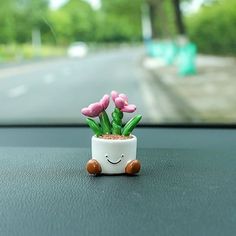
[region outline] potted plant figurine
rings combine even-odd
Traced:
[[[93,175],[106,174],[120,174],[125,173],[129,175],[133,175],[139,172],[141,167],[140,162],[136,160],[137,138],[133,135],[131,133],[142,117],[141,115],[137,115],[131,119],[124,125],[122,124],[123,112],[131,113],[136,110],[136,106],[128,103],[128,97],[124,94],[120,94],[115,91],[111,91],[111,97],[115,105],[114,111],[112,113],[112,119],[111,122],[106,112],[110,99],[109,95],[104,95],[100,101],[92,104],[81,110],[82,114],[88,117],[86,120],[89,126],[93,130],[94,134],[92,138],[92,159],[89,160],[86,167],[88,172]],[[96,122],[93,118],[99,117],[99,122]]]

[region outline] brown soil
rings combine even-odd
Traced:
[[[105,134],[100,136],[99,137],[99,138],[113,140],[123,140],[130,139],[133,137],[131,136],[127,136],[119,135],[109,134]]]

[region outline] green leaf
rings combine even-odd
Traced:
[[[92,129],[96,136],[98,136],[102,135],[102,131],[98,124],[92,119],[90,118],[88,118],[86,119],[87,123],[91,129]]]
[[[131,135],[130,134],[139,122],[141,120],[142,116],[140,115],[136,115],[136,116],[132,118],[132,119],[128,121],[126,125],[125,125],[123,130],[122,135],[127,136]]]
[[[107,114],[106,111],[103,111],[99,116],[101,126],[103,134],[110,134],[111,132],[111,125]]]

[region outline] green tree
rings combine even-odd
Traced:
[[[82,0],[71,0],[62,7],[56,11],[51,11],[50,16],[50,23],[52,27],[55,31],[56,39],[59,44],[67,44],[73,41],[94,41],[95,14],[93,10],[90,5],[86,2]]]
[[[20,42],[30,42],[31,40],[32,34],[32,30],[36,29],[40,30],[44,27],[45,23],[44,18],[46,17],[48,6],[48,0],[15,0],[15,13],[16,31],[17,41]]]
[[[123,41],[136,41],[141,39],[141,0],[125,1],[127,0],[112,0],[114,1],[106,0],[102,0],[102,7],[97,17],[99,21],[97,36],[100,40],[107,41],[107,42],[114,41],[122,42]]]
[[[147,3],[149,7],[150,17],[153,36],[153,38],[169,38],[174,36],[177,34],[185,34],[185,29],[182,17],[182,13],[180,7],[180,0],[146,0]]]
[[[223,54],[236,54],[236,17],[236,0],[221,0],[216,2],[209,5],[204,6],[200,11],[186,18],[188,29],[189,36],[191,40],[197,44],[200,51],[204,53]]]
[[[15,37],[15,25],[14,13],[13,2],[10,0],[3,0],[1,1],[0,14],[0,43],[2,43],[13,42]]]
[[[180,7],[180,0],[172,0],[172,2],[174,10],[176,23],[176,27],[178,32],[178,34],[183,35],[185,35],[186,32],[182,14]]]
[[[47,11],[48,5],[48,0],[1,0],[0,15],[0,30],[1,28],[0,42],[4,43],[13,42],[27,42],[31,41],[31,36],[33,28],[41,28],[44,23],[43,18]]]

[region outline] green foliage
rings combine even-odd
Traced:
[[[100,127],[93,119],[89,118],[86,119],[88,126],[89,124],[89,126],[93,131],[96,136],[98,136],[102,135],[102,131]]]
[[[14,28],[15,21],[13,9],[12,2],[11,0],[3,0],[1,1],[0,14],[0,43],[12,43],[14,39],[15,35],[15,26]]]
[[[136,116],[132,118],[132,119],[128,121],[126,125],[124,126],[123,130],[122,135],[127,136],[129,136],[133,130],[140,121],[142,117],[141,115],[136,115]]]
[[[71,0],[59,10],[51,12],[50,21],[51,25],[54,29],[58,43],[67,44],[73,41],[92,41],[94,37],[93,32],[95,21],[94,16],[94,12],[91,7],[88,3],[82,0]]]
[[[31,45],[33,44],[10,44],[4,45],[6,44],[0,44],[0,62],[4,61],[8,61],[24,59],[30,59],[33,57],[35,57],[36,53],[35,48]],[[45,45],[45,44],[41,47],[40,52],[40,57],[45,58],[43,57],[56,56],[64,56],[66,52],[65,48],[61,47],[57,47],[50,45]]]
[[[87,2],[83,0],[70,0],[65,6],[55,11],[50,11],[50,24],[55,31],[57,42],[60,44],[67,44],[73,41],[85,41],[108,42],[136,41],[141,39],[141,0],[135,0],[131,2],[124,0],[113,0],[115,1],[102,0],[102,7],[98,10],[93,10]]]
[[[0,43],[10,43],[17,42],[22,43],[31,41],[31,33],[34,28],[40,28],[44,23],[43,18],[47,11],[48,7],[48,0],[1,0],[0,15],[0,28],[1,32],[0,39]]]
[[[39,29],[41,33],[43,43],[56,43],[60,45],[67,45],[72,42],[76,41],[97,42],[108,42],[141,41],[141,8],[142,0],[135,0],[131,1],[121,0],[102,0],[102,7],[98,10],[94,10],[88,2],[84,0],[68,0],[68,2],[60,8],[56,10],[49,9],[49,0],[1,0],[0,15],[0,28],[1,32],[0,37],[0,44],[7,43],[30,43],[32,39],[32,30]]]
[[[109,134],[111,133],[116,135],[120,135],[129,136],[133,130],[137,125],[140,121],[142,117],[141,115],[137,115],[131,119],[127,122],[123,129],[122,128],[122,124],[123,112],[122,112],[117,108],[116,107],[114,111],[112,114],[113,119],[112,123],[112,127],[111,127],[109,119],[106,112],[104,111],[99,115],[100,123],[100,125],[96,123],[93,119],[89,118],[86,119],[87,123],[91,129],[92,129],[96,136],[99,136],[103,134]]]
[[[106,111],[103,111],[99,116],[101,128],[102,128],[102,133],[105,134],[110,134],[111,132],[111,125],[107,114]]]
[[[84,41],[107,42],[139,41],[141,38],[141,0],[134,0],[134,2],[128,2],[125,0],[117,0],[113,1],[103,0],[101,9],[94,11],[86,1],[82,0],[70,0],[69,2],[58,10],[49,12],[49,23],[55,34],[57,43],[62,44],[68,44],[74,41]],[[49,31],[47,35],[51,35]],[[44,38],[47,40],[48,36]]]
[[[236,0],[221,0],[209,6],[204,7],[197,13],[191,16],[186,18],[186,22],[188,27],[188,33],[191,40],[196,43],[200,52],[214,54],[236,54],[236,10]]]
[[[130,1],[124,0],[112,0],[114,1],[106,0],[102,0],[102,7],[99,13],[99,17],[100,23],[98,26],[99,27],[99,31],[97,36],[100,40],[108,42],[116,41],[120,42],[125,41],[137,41],[141,39],[141,6],[142,0],[134,0]]]
[[[86,118],[87,123],[89,126],[93,131],[96,136],[99,136],[105,134],[109,134],[120,135],[129,136],[133,130],[137,125],[140,121],[142,117],[141,115],[137,115],[131,119],[127,122],[123,129],[122,128],[122,124],[123,112],[122,112],[117,108],[115,108],[113,113],[112,114],[113,119],[112,124],[112,126],[110,122],[107,114],[104,110],[99,116],[100,124],[96,123],[96,121],[90,118]]]

